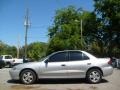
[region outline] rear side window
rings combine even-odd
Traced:
[[[89,58],[89,57],[82,53],[83,52],[75,51],[70,51],[69,56],[70,61],[77,61],[88,60]]]
[[[48,62],[63,62],[68,61],[68,57],[67,52],[60,52],[58,53],[57,53],[53,55],[50,57]]]
[[[77,52],[71,51],[70,54],[70,61],[75,61],[82,60],[82,53],[81,52]]]
[[[88,60],[90,58],[88,56],[83,53],[82,54],[82,59],[84,60]]]

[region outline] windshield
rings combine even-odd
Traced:
[[[43,61],[48,57],[44,57],[40,59],[39,62]]]

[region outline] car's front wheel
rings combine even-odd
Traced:
[[[22,71],[22,72],[20,76],[20,80],[21,78],[22,83],[27,84],[33,84],[36,80],[36,76],[35,72],[34,72],[31,70],[26,70]]]
[[[102,78],[102,74],[100,70],[98,69],[92,69],[87,72],[87,76],[86,77],[89,83],[95,84],[100,82]]]

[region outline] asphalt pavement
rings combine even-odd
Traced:
[[[15,81],[11,80],[10,75],[9,77],[9,72],[10,68],[2,68],[4,69],[0,69],[0,90],[29,90],[27,89],[32,90],[120,90],[120,70],[118,69],[114,69],[114,71],[112,75],[107,77],[103,77],[103,81],[102,79],[101,83],[97,84],[90,84],[86,83],[85,79],[72,79],[56,80],[40,80],[36,83],[31,85],[25,85],[20,83],[22,82],[18,81]]]

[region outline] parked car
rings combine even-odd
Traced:
[[[28,59],[18,59],[16,57],[12,63],[12,66],[16,66],[15,65],[26,63],[31,61]]]
[[[0,58],[1,61],[4,61],[5,65],[9,66],[7,67],[12,67],[13,62],[14,60],[11,55],[1,55]]]
[[[118,69],[120,69],[120,60],[119,58],[118,65]]]
[[[26,60],[14,58],[13,59],[12,55],[1,55],[0,58],[0,60],[4,61],[6,66],[11,67],[12,67],[16,65],[24,63],[24,62],[28,62],[30,60],[26,59]]]
[[[112,66],[111,65],[112,63],[110,58],[97,58],[89,53],[85,51],[75,50],[66,50],[64,51],[59,51],[52,54],[44,58],[42,61],[29,63],[21,64],[14,67],[10,70],[10,75],[12,79],[16,80],[20,80],[25,84],[31,84],[35,82],[36,80],[40,79],[51,78],[49,79],[62,78],[86,78],[89,83],[99,83],[101,80],[103,76],[107,76],[112,74],[113,70]]]
[[[0,60],[0,69],[4,67],[5,67],[5,62],[2,60]]]
[[[120,59],[113,57],[111,57],[112,62],[112,66],[115,68],[116,68],[120,69]]]

